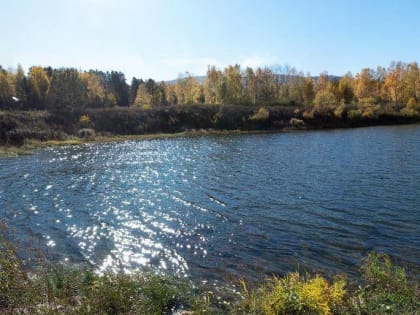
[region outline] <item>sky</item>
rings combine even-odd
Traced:
[[[324,71],[334,75],[342,75],[350,70],[354,74],[366,67],[387,66],[394,60],[409,62],[420,61],[420,0],[194,0],[26,0],[0,0],[1,39],[0,44],[0,63],[4,68],[15,67],[20,63],[26,71],[32,65],[59,67],[75,67],[82,70],[94,69],[123,71],[129,82],[132,77],[165,80],[175,79],[187,71],[194,75],[205,75],[208,65],[215,65],[220,68],[237,63],[244,67],[287,65],[293,66],[300,70],[316,75]]]

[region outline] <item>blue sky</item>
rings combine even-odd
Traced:
[[[134,76],[144,78],[152,77],[158,80],[172,79],[186,71],[196,75],[205,74],[208,63],[221,67],[238,62],[243,66],[278,65],[288,64],[311,74],[327,71],[331,74],[341,75],[348,71],[356,72],[365,67],[388,66],[391,60],[420,61],[420,0],[324,0],[272,0],[207,0],[168,0],[164,1],[152,0],[0,0],[0,18],[2,25],[0,52],[0,64],[4,67],[15,67],[19,62],[26,69],[32,65],[70,66],[82,69],[120,70],[124,72],[129,80]]]

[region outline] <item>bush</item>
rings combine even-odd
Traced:
[[[290,273],[286,277],[282,278],[275,277],[272,279],[267,280],[265,284],[255,291],[248,291],[246,284],[242,281],[244,301],[241,303],[236,311],[237,313],[256,314],[329,314],[342,308],[344,304],[346,280],[341,279],[330,283],[321,276],[310,277],[308,276],[304,277],[297,273]]]
[[[268,110],[264,107],[260,107],[256,112],[249,117],[249,120],[254,121],[264,121],[268,120],[270,114]]]
[[[349,110],[347,115],[348,119],[353,120],[357,120],[361,118],[362,117],[362,113],[361,110],[357,109],[351,109],[353,110]]]
[[[366,118],[374,119],[379,117],[380,107],[379,105],[372,105],[364,108],[362,114],[363,117]]]
[[[342,118],[346,108],[344,104],[340,104],[334,111],[334,116],[339,119],[341,119]]]
[[[95,137],[95,131],[93,129],[89,128],[85,128],[78,130],[77,134],[79,136],[77,137],[83,138],[89,140],[93,140]]]
[[[296,118],[291,118],[289,122],[290,125],[295,128],[300,129],[304,128],[305,126],[305,124],[303,120]]]
[[[351,313],[362,314],[418,314],[420,311],[420,298],[417,285],[408,283],[404,269],[400,267],[392,265],[389,256],[372,252],[368,256],[364,261],[361,271],[364,284],[350,300],[349,309]]]

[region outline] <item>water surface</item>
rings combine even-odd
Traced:
[[[45,248],[48,259],[73,263],[89,262],[98,270],[150,270],[185,276],[198,281],[202,279],[228,281],[233,279],[305,269],[327,272],[356,272],[362,258],[370,249],[387,253],[415,270],[420,264],[420,125],[311,132],[300,132],[258,135],[209,136],[99,144],[54,148],[37,151],[34,155],[0,160],[0,214],[15,230],[12,234],[17,241],[33,248]]]

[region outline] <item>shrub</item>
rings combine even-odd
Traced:
[[[376,106],[372,105],[371,106],[367,106],[363,109],[362,116],[365,118],[372,118],[370,119],[377,118],[379,115],[380,108],[377,104]]]
[[[386,313],[395,314],[417,314],[420,310],[420,298],[418,288],[416,285],[408,283],[404,269],[400,267],[392,265],[390,258],[384,254],[379,254],[371,252],[365,260],[361,268],[362,278],[365,283],[354,296],[350,300],[350,309],[351,313],[364,314],[382,314]]]
[[[420,112],[420,102],[417,102],[414,98],[410,98],[407,104],[406,108],[412,111],[416,112]]]
[[[289,122],[289,123],[292,127],[300,129],[305,127],[305,124],[303,120],[296,118],[291,118]]]
[[[361,118],[362,117],[362,113],[361,110],[357,109],[351,109],[353,110],[349,110],[347,115],[348,119],[353,120],[357,120]]]
[[[86,114],[82,115],[81,115],[79,119],[79,122],[84,125],[88,125],[92,122],[91,121],[88,115]]]
[[[344,111],[345,113],[345,108],[346,108],[344,104],[340,104],[334,111],[334,116],[337,118],[341,119],[343,116]]]
[[[249,117],[249,120],[254,121],[264,121],[268,120],[270,112],[264,107],[260,107],[254,114]]]
[[[89,128],[85,128],[78,130],[77,134],[79,136],[77,137],[83,138],[89,140],[93,140],[95,137],[95,131],[93,129]]]
[[[308,277],[310,276],[303,277],[298,273],[290,273],[286,277],[282,278],[275,277],[266,281],[264,285],[253,291],[249,291],[244,281],[242,283],[244,300],[240,304],[236,310],[237,313],[258,314],[264,314],[268,315],[275,314],[329,314],[342,308],[344,304],[346,280],[341,279],[330,283],[321,276]]]

